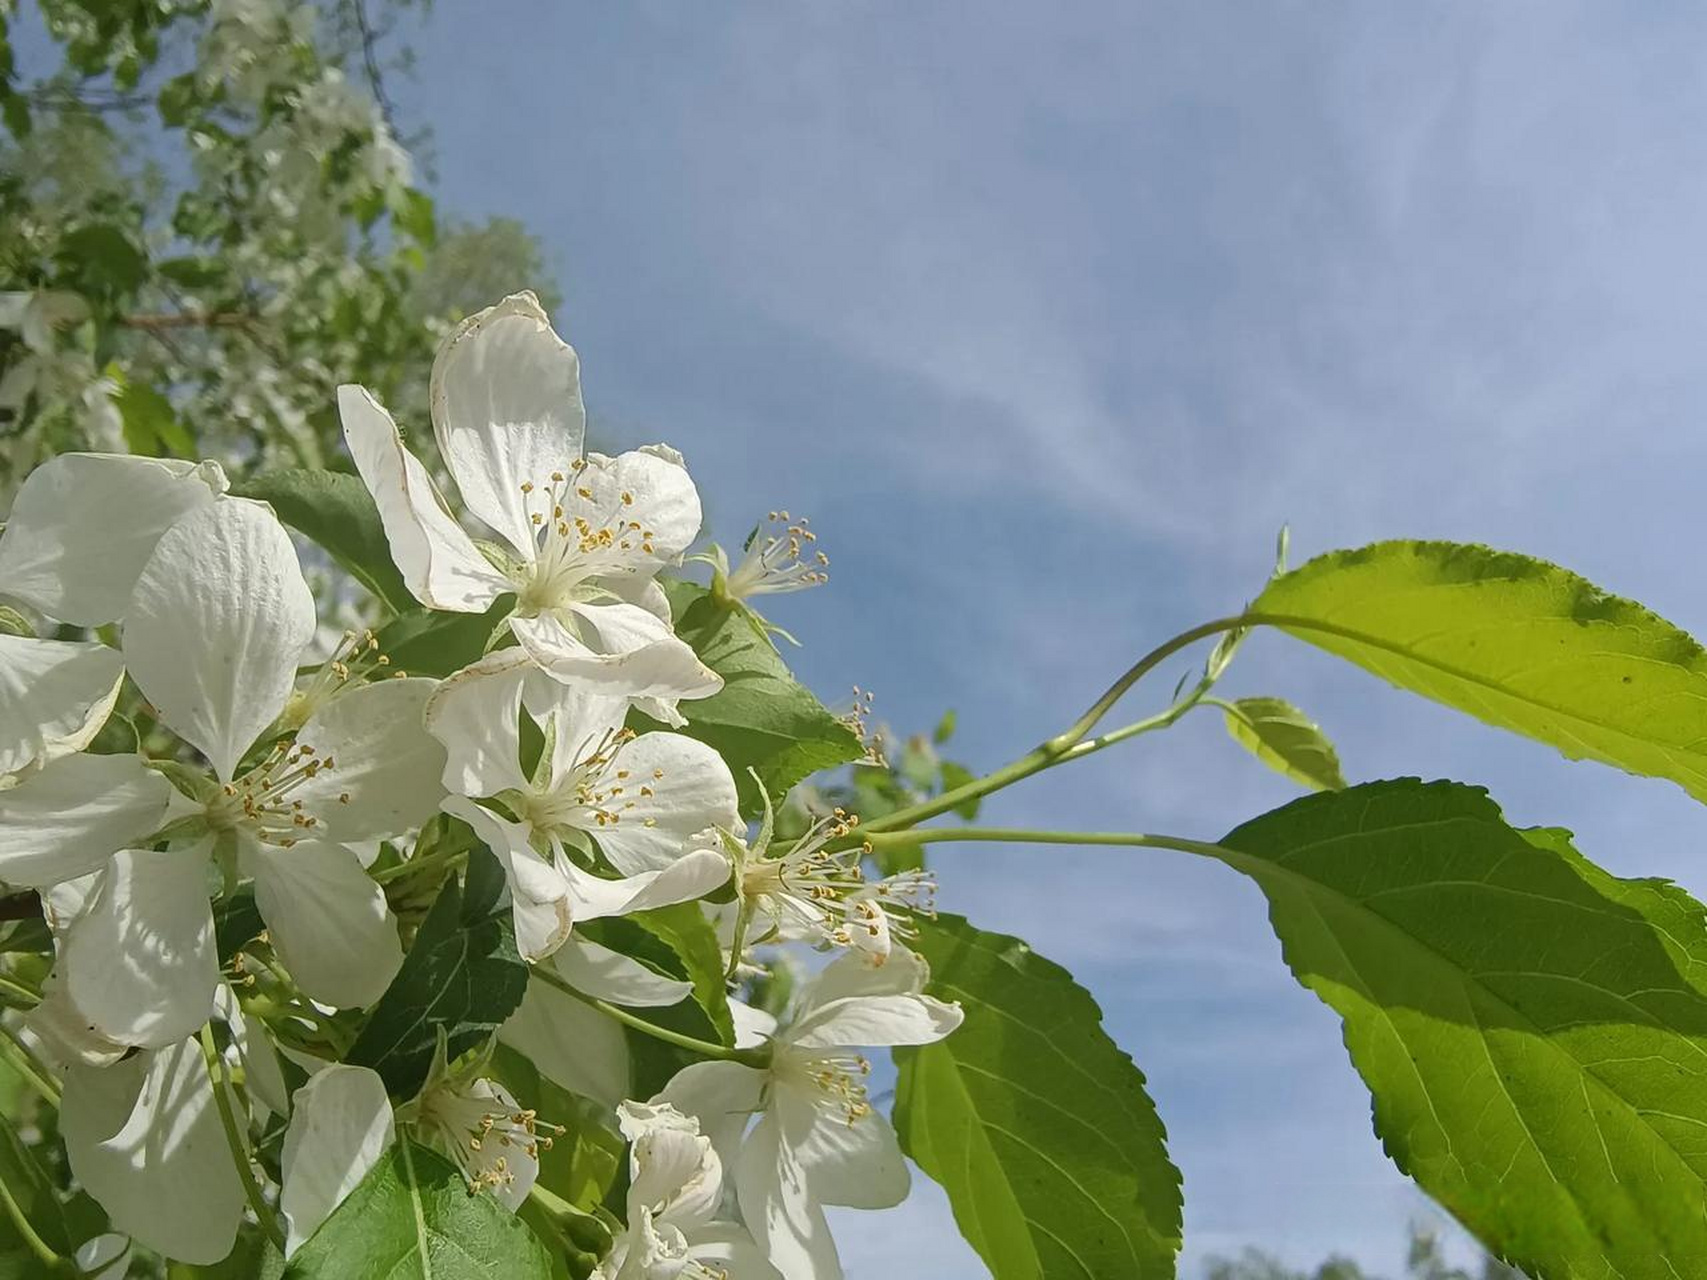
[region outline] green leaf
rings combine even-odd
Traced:
[[[65,235],[59,243],[58,257],[63,267],[76,283],[77,291],[104,296],[113,296],[131,293],[138,288],[147,275],[147,258],[118,227],[98,222],[76,228]]]
[[[115,398],[121,417],[125,443],[132,453],[150,457],[173,456],[189,458],[196,454],[195,438],[177,418],[172,405],[161,393],[144,383],[126,383]]]
[[[1313,790],[1337,790],[1346,787],[1335,748],[1318,726],[1293,705],[1279,698],[1257,697],[1236,700],[1223,706],[1226,727],[1232,738],[1268,767]]]
[[[263,473],[233,488],[238,495],[270,502],[282,521],[323,547],[339,565],[365,585],[394,612],[401,614],[419,608],[394,564],[373,498],[359,477],[345,473],[310,469],[296,469]]]
[[[1433,542],[1389,542],[1323,556],[1270,583],[1251,608],[1260,619],[1399,685],[1498,726],[1548,743],[1570,758],[1592,759],[1635,773],[1673,780],[1698,799],[1707,800],[1707,652],[1686,633],[1630,601],[1610,596],[1580,577],[1546,562],[1475,546]]]
[[[940,767],[941,786],[944,792],[951,791],[976,781],[976,776],[971,770],[960,764],[951,761],[943,760]],[[964,820],[973,822],[977,818],[981,804],[980,797],[973,797],[955,806],[952,811]]]
[[[349,1277],[383,1277],[387,1280],[486,1280],[497,1275],[509,1280],[549,1280],[552,1266],[545,1250],[529,1228],[488,1194],[472,1194],[455,1166],[434,1151],[407,1140],[400,1140],[291,1259],[284,1272],[285,1280],[345,1280]]]
[[[470,852],[465,882],[447,879],[393,982],[376,1005],[345,1061],[377,1070],[394,1097],[409,1098],[418,1093],[431,1065],[438,1028],[444,1029],[451,1059],[490,1038],[520,1003],[527,985],[528,969],[515,949],[508,905],[500,905],[506,882],[496,858],[482,846]]]
[[[213,904],[213,912],[217,954],[222,965],[229,963],[236,953],[265,930],[265,922],[261,917],[252,885],[245,885]]]
[[[946,710],[933,731],[932,740],[936,745],[944,745],[953,735],[956,728],[957,718],[954,709]]]
[[[1222,859],[1255,879],[1269,898],[1271,920],[1295,976],[1341,1015],[1351,1059],[1374,1095],[1374,1121],[1390,1156],[1495,1252],[1538,1276],[1700,1280],[1707,1270],[1707,985],[1707,910],[1668,882],[1616,879],[1578,855],[1563,831],[1514,831],[1481,789],[1409,779],[1308,796],[1246,824],[1225,838]]]
[[[0,1181],[36,1234],[56,1253],[68,1258],[82,1241],[74,1236],[51,1179],[21,1139],[9,1118],[0,1113]]]
[[[682,702],[679,709],[687,722],[684,732],[716,749],[730,766],[739,787],[743,811],[753,814],[762,806],[749,769],[755,770],[769,793],[780,796],[813,772],[859,759],[865,751],[858,735],[825,708],[811,692],[795,681],[773,646],[744,611],[719,605],[703,587],[677,580],[663,583],[671,600],[677,634],[694,648],[700,659],[725,679],[724,688],[710,698]]]
[[[494,633],[513,609],[513,597],[505,594],[484,615],[418,610],[404,614],[382,628],[379,633],[380,650],[390,657],[394,667],[414,675],[426,675],[442,678],[460,670],[483,656]]]
[[[1134,1063],[1103,1031],[1099,1007],[1068,973],[1012,937],[977,930],[960,917],[944,915],[934,921],[920,920],[916,948],[931,963],[930,993],[962,1002],[965,1023],[944,1041],[895,1053],[900,1069],[895,1115],[904,1150],[947,1190],[957,1223],[997,1280],[1136,1280],[1172,1276],[1181,1238],[1180,1178],[1165,1152],[1165,1132]]]
[[[543,1076],[526,1056],[500,1043],[493,1060],[498,1077],[524,1105],[534,1109],[542,1120],[562,1127],[563,1133],[554,1136],[551,1147],[541,1149],[539,1183],[574,1207],[589,1211],[602,1202],[625,1165],[626,1142],[613,1126],[609,1109],[561,1088]]]

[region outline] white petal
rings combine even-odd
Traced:
[[[107,1068],[74,1067],[66,1073],[60,1122],[72,1171],[84,1188],[107,1210],[112,1227],[151,1249],[181,1262],[211,1266],[230,1254],[245,1201],[220,1122],[199,1045],[189,1039],[157,1053],[145,1052]]]
[[[346,385],[338,387],[338,401],[345,438],[358,470],[374,498],[394,561],[411,592],[428,607],[463,612],[482,612],[511,584],[488,562],[450,512],[422,463],[405,447],[391,415],[362,387]]]
[[[921,993],[928,979],[928,966],[918,954],[898,945],[892,947],[888,960],[876,965],[866,956],[853,952],[844,952],[817,974],[800,993],[795,1022],[803,1021],[809,1013],[835,1001],[850,997],[915,994]]]
[[[778,1024],[775,1015],[731,997],[728,1004],[735,1033],[735,1047],[740,1048],[754,1047],[774,1037]]]
[[[22,600],[56,620],[82,626],[99,626],[122,618],[128,606],[134,584],[162,534],[184,513],[213,504],[226,485],[217,464],[141,458],[120,455],[72,453],[55,457],[32,472],[19,492],[0,543],[0,595]]]
[[[128,1273],[131,1254],[131,1241],[123,1234],[109,1232],[92,1237],[77,1248],[73,1257],[80,1274],[92,1280],[123,1280]]]
[[[631,451],[614,458],[592,453],[561,504],[570,523],[583,519],[596,530],[640,523],[643,535],[625,540],[632,544],[629,553],[614,549],[599,555],[601,567],[609,560],[612,573],[600,573],[601,581],[617,574],[650,578],[660,567],[676,563],[698,535],[702,516],[699,495],[685,467],[679,462],[644,451]],[[642,543],[652,546],[650,554],[641,549]]]
[[[628,701],[593,684],[559,682],[532,666],[523,685],[523,706],[548,735],[551,746],[549,782],[553,789],[575,782],[573,776],[592,755],[611,746],[611,738],[622,728],[628,712]]]
[[[519,765],[519,710],[522,687],[536,666],[524,650],[512,647],[496,651],[442,681],[427,704],[424,717],[428,729],[448,753],[442,783],[454,794],[473,797],[492,796],[509,789],[525,790],[528,785]]]
[[[93,739],[110,714],[122,683],[124,662],[118,651],[98,643],[72,642],[0,635],[0,775],[13,773],[82,749]]]
[[[784,1141],[776,1117],[768,1114],[762,1118],[742,1148],[737,1166],[736,1183],[742,1216],[753,1237],[785,1280],[841,1280],[843,1273],[822,1207],[812,1196],[792,1150]]]
[[[569,935],[573,920],[569,896],[570,886],[561,871],[534,852],[529,844],[529,827],[502,818],[464,798],[453,797],[444,804],[444,811],[467,822],[500,862],[510,889],[518,952],[527,960],[538,960],[553,953]]]
[[[281,961],[304,992],[316,1000],[335,1007],[365,1007],[380,998],[401,964],[402,954],[395,923],[381,887],[368,877],[352,850],[328,842],[305,840],[287,848],[256,844],[245,851],[244,869],[254,877],[256,902]]]
[[[513,1212],[526,1200],[538,1177],[539,1167],[537,1155],[515,1141],[507,1143],[489,1141],[482,1155],[482,1162],[495,1166],[501,1160],[509,1177],[490,1188],[494,1199]],[[489,1078],[480,1078],[468,1089],[467,1096],[497,1103],[497,1107],[488,1107],[489,1112],[505,1112],[513,1115],[520,1110],[520,1104],[504,1086]]]
[[[213,1014],[219,971],[210,901],[209,865],[204,846],[160,852],[134,849],[116,852],[94,898],[67,932],[62,958],[69,996],[91,1023],[115,1041],[150,1047],[164,1047],[196,1032]]]
[[[550,962],[561,977],[584,994],[626,1007],[662,1007],[675,1004],[693,993],[693,983],[666,977],[633,958],[573,936],[553,956]]]
[[[868,1046],[919,1045],[939,1041],[960,1025],[964,1016],[959,1006],[922,995],[889,995],[845,998],[820,1007],[785,1031],[784,1038],[796,1048],[811,1049]]]
[[[438,683],[426,678],[394,678],[345,690],[310,718],[297,735],[297,744],[311,746],[320,762],[332,761],[292,793],[292,800],[302,802],[304,815],[315,817],[324,836],[346,844],[393,836],[424,823],[439,810],[446,751],[424,726],[423,712]]]
[[[629,1093],[629,1056],[623,1028],[612,1018],[540,981],[530,981],[522,1003],[501,1028],[500,1039],[529,1058],[542,1074],[560,1086],[611,1108]]]
[[[679,1229],[712,1220],[721,1202],[722,1164],[708,1138],[700,1134],[697,1119],[684,1115],[671,1105],[626,1101],[618,1108],[620,1129],[631,1144],[630,1157],[631,1181],[628,1199],[632,1221],[634,1207],[643,1206]]]
[[[134,755],[74,755],[62,758],[0,793],[0,882],[40,889],[99,870],[116,850],[143,840],[158,828],[166,812],[172,787],[161,774],[148,768]]]
[[[699,848],[663,869],[618,879],[604,879],[581,869],[564,857],[559,868],[568,881],[572,917],[581,921],[631,913],[700,898],[728,880],[732,864],[720,851]]]
[[[393,1137],[393,1112],[381,1077],[367,1068],[337,1064],[323,1069],[293,1095],[293,1109],[281,1156],[283,1187],[280,1204],[288,1223],[286,1252],[289,1257],[312,1234],[379,1161]]]
[[[677,1073],[651,1101],[670,1104],[683,1114],[695,1117],[699,1122],[701,1132],[710,1139],[725,1169],[735,1168],[743,1134],[752,1118],[760,1109],[769,1076],[768,1072],[730,1061],[707,1061],[692,1064]]]
[[[780,1280],[779,1274],[745,1230],[732,1223],[712,1223],[686,1229],[687,1257],[709,1265],[714,1275],[720,1273],[743,1280]]]
[[[24,1026],[44,1047],[49,1058],[64,1067],[79,1063],[94,1067],[108,1066],[131,1052],[131,1047],[110,1038],[87,1017],[71,1000],[61,973],[55,970],[44,982],[41,1001],[24,1016]]]
[[[688,645],[675,636],[664,623],[640,606],[624,603],[573,605],[570,612],[577,631],[571,632],[557,613],[546,613],[533,618],[513,617],[509,625],[520,643],[541,667],[559,680],[596,682],[602,692],[629,698],[702,698],[722,688],[722,678],[703,664]]]
[[[887,1208],[903,1202],[910,1189],[910,1175],[890,1121],[873,1110],[850,1123],[838,1117],[825,1115],[806,1087],[777,1087],[772,1105],[784,1142],[792,1151],[813,1198],[819,1202],[865,1209]]]
[[[734,778],[720,755],[708,745],[678,733],[652,732],[636,738],[621,749],[617,766],[628,771],[641,786],[631,784],[624,793],[620,821],[595,832],[602,850],[617,869],[631,873],[668,866],[680,858],[694,837],[714,826],[726,831],[742,829]]]
[[[585,424],[576,353],[554,333],[533,294],[522,292],[470,317],[449,335],[436,356],[430,382],[431,413],[441,453],[470,511],[509,541],[519,554],[532,559],[533,529],[522,484],[532,484],[535,511],[546,498],[553,473],[567,475],[582,449]]]
[[[229,781],[240,757],[282,710],[295,682],[297,666],[315,631],[315,606],[288,535],[268,506],[248,500],[228,499],[183,517],[161,537],[138,581],[123,635],[124,656],[135,682],[168,725],[207,756],[222,781]]]
[[[215,992],[215,1015],[226,1023],[232,1038],[232,1046],[244,1071],[245,1086],[262,1119],[269,1115],[285,1116],[289,1110],[289,1092],[284,1080],[278,1055],[264,1025],[257,1019],[243,1010],[232,988],[223,984]]]

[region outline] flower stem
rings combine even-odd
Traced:
[[[1223,860],[1236,855],[1236,851],[1212,843],[1159,834],[1038,830],[1018,828],[1001,828],[952,827],[873,834],[869,841],[876,847],[892,844],[967,842],[1031,843],[1090,846],[1145,847],[1163,848]]]
[[[884,832],[906,827],[952,810],[967,801],[977,799],[1066,760],[1075,759],[1140,734],[1171,725],[1207,691],[1208,683],[1201,683],[1195,692],[1163,712],[1088,741],[1088,735],[1110,710],[1140,679],[1181,649],[1209,637],[1253,625],[1255,615],[1242,614],[1206,622],[1176,636],[1144,655],[1105,691],[1065,732],[1049,739],[1024,756],[980,778],[930,799],[861,824],[848,838],[849,843]]]
[[[10,1027],[0,1023],[0,1057],[51,1105],[56,1108],[60,1106],[61,1091],[51,1074],[29,1050]]]
[[[203,1024],[200,1034],[201,1049],[214,1094],[216,1106],[231,1154],[249,1203],[269,1240],[282,1252],[285,1246],[285,1240],[271,1207],[267,1204],[256,1180],[246,1142],[239,1129],[227,1085],[226,1072],[212,1033],[212,1023]]]
[[[0,1181],[0,1200],[19,1235],[42,1262],[54,1274],[76,1274],[75,1269],[67,1260],[52,1249],[37,1233],[4,1181]]]
[[[711,1059],[736,1062],[747,1066],[761,1068],[769,1065],[771,1054],[769,1044],[744,1049],[734,1048],[697,1039],[654,1024],[620,1007],[579,991],[553,970],[547,962],[532,966],[532,973],[554,988],[608,1015],[624,1025],[664,1042]]]
[[[372,880],[382,885],[423,871],[452,866],[467,856],[470,851],[467,847],[452,846],[429,853],[425,856],[409,860],[394,866],[370,873]]]

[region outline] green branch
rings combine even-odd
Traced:
[[[77,1274],[74,1266],[50,1247],[35,1230],[8,1187],[0,1179],[0,1200],[18,1233],[33,1253],[55,1274]]]
[[[226,1140],[249,1203],[269,1240],[282,1252],[285,1247],[285,1239],[271,1208],[267,1203],[255,1178],[246,1142],[238,1126],[226,1080],[224,1064],[213,1038],[212,1023],[203,1024],[200,1034],[200,1046]]]
[[[734,1062],[751,1067],[763,1069],[770,1065],[771,1051],[769,1044],[748,1048],[732,1048],[685,1035],[654,1024],[620,1007],[579,991],[553,970],[548,962],[534,965],[531,972],[552,987],[606,1014],[624,1025],[664,1042],[711,1059]]]
[[[965,828],[918,829],[892,833],[875,833],[867,839],[876,849],[892,844],[972,842],[1026,843],[1087,846],[1149,847],[1169,849],[1222,860],[1234,852],[1216,844],[1160,834],[1037,830],[1018,828]]]

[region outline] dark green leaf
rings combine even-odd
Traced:
[[[730,766],[739,787],[744,812],[755,813],[761,800],[748,770],[753,768],[772,795],[782,794],[810,774],[861,758],[864,748],[857,733],[828,711],[809,690],[795,681],[772,644],[744,611],[719,605],[705,589],[683,580],[665,582],[674,612],[677,634],[691,645],[702,660],[725,679],[724,688],[710,698],[682,702],[679,709],[687,720],[685,732],[715,748]]]
[[[248,943],[258,937],[266,927],[256,903],[252,886],[245,885],[216,903],[213,908],[217,952],[222,964],[229,963],[232,957]]]
[[[1346,785],[1334,747],[1317,725],[1289,702],[1275,698],[1260,697],[1237,700],[1224,706],[1224,722],[1230,735],[1265,765],[1313,790],[1338,790]]]
[[[161,275],[186,289],[203,289],[220,284],[228,278],[229,270],[216,259],[206,257],[186,256],[166,260],[159,263],[157,268]]]
[[[434,1151],[401,1139],[288,1262],[284,1280],[349,1280],[353,1277],[382,1277],[387,1280],[551,1280],[551,1264],[544,1248],[528,1227],[488,1194],[472,1194],[455,1166]]]
[[[1180,1176],[1165,1152],[1165,1132],[1134,1063],[1104,1032],[1097,1003],[1065,971],[1012,937],[978,931],[960,917],[945,915],[934,921],[920,920],[916,948],[931,963],[931,993],[962,1002],[965,1023],[941,1043],[895,1052],[901,1070],[894,1115],[905,1150],[946,1189],[962,1232],[998,1280],[1136,1280],[1172,1276],[1181,1236]]]
[[[1389,542],[1323,556],[1271,582],[1251,608],[1260,620],[1364,667],[1392,683],[1514,732],[1546,742],[1565,754],[1676,782],[1697,798],[1707,800],[1707,653],[1689,635],[1633,602],[1609,595],[1573,573],[1539,560],[1475,546],[1433,542]]]
[[[10,1121],[4,1114],[0,1114],[0,1181],[36,1234],[52,1249],[63,1256],[69,1256],[83,1240],[75,1239],[51,1180],[34,1156],[24,1144]]]
[[[505,886],[502,871],[491,852],[479,846],[470,853],[465,882],[446,881],[393,982],[376,1005],[345,1061],[377,1070],[395,1098],[413,1098],[424,1081],[432,1060],[437,1030],[443,1028],[451,1058],[487,1040],[518,1006],[526,989],[528,970],[515,949],[508,907],[498,905]]]
[[[361,478],[346,473],[306,469],[265,472],[233,488],[237,494],[269,502],[282,520],[324,548],[339,565],[369,588],[391,610],[402,615],[419,607],[392,561],[389,546],[375,505]]]
[[[495,631],[513,608],[513,597],[507,595],[499,599],[484,615],[417,610],[399,617],[380,630],[379,637],[381,650],[391,658],[393,666],[413,674],[443,678],[460,670],[483,656]]]
[[[141,284],[147,273],[147,258],[121,230],[109,224],[90,224],[72,230],[61,239],[58,254],[61,264],[77,283],[81,292],[109,296],[128,294]]]
[[[1392,1158],[1493,1250],[1539,1276],[1617,1276],[1625,1280],[1702,1280],[1707,1267],[1707,998],[1707,911],[1666,881],[1615,879],[1577,854],[1563,831],[1514,831],[1481,789],[1411,779],[1318,793],[1245,824],[1225,838],[1222,859],[1255,879],[1269,898],[1271,919],[1295,976],[1341,1015],[1352,1060],[1375,1096],[1374,1122]]]

